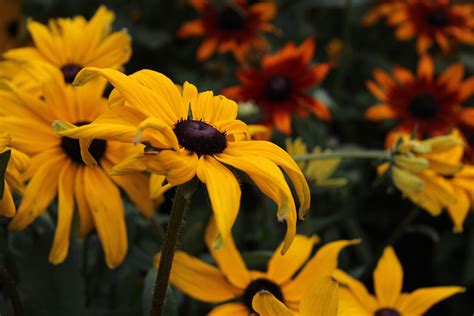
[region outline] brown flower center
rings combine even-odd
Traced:
[[[395,309],[389,308],[383,308],[378,310],[377,310],[374,315],[375,316],[401,316],[401,314],[397,311]]]
[[[242,29],[245,24],[245,12],[237,7],[235,8],[231,6],[226,6],[218,12],[217,23],[220,28],[226,31],[238,31]]]
[[[6,25],[6,30],[9,36],[13,38],[17,37],[19,30],[19,21],[15,20],[10,22]]]
[[[285,99],[291,95],[292,89],[292,82],[287,76],[283,75],[275,75],[270,77],[266,83],[265,88],[265,94],[267,98],[273,101],[280,101]]]
[[[76,163],[84,165],[84,163],[81,156],[79,140],[63,136],[61,139],[61,147],[64,153],[72,160]],[[99,162],[106,152],[107,144],[106,140],[94,139],[89,147],[89,151],[92,156],[95,160]],[[91,123],[87,121],[80,121],[73,124],[79,126],[85,125]]]
[[[178,140],[179,144],[188,150],[197,153],[199,156],[204,155],[211,155],[223,152],[227,146],[226,132],[221,132],[214,127],[202,121],[188,119],[186,120],[181,120],[176,123],[173,130]]]
[[[423,93],[424,94],[419,94],[414,97],[410,102],[408,108],[411,113],[416,117],[422,119],[430,119],[436,117],[439,111],[439,105],[435,97],[431,94],[427,94]]]
[[[284,299],[283,294],[280,288],[277,284],[272,281],[267,279],[261,278],[262,279],[257,279],[251,282],[246,288],[242,297],[243,302],[251,312],[256,312],[253,310],[252,303],[253,297],[259,292],[263,290],[270,292],[276,298],[283,303]]]
[[[446,10],[438,9],[432,11],[427,14],[426,19],[427,17],[427,21],[431,26],[438,27],[442,27],[447,25],[448,23],[448,17],[445,11]]]
[[[76,76],[82,68],[80,65],[74,64],[70,63],[72,64],[67,64],[61,67],[61,70],[63,74],[65,82],[72,84]]]

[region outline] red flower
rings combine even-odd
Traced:
[[[330,68],[329,62],[313,66],[309,65],[314,54],[315,46],[314,40],[309,38],[297,48],[293,43],[289,43],[278,52],[273,55],[267,55],[263,57],[259,68],[241,69],[236,73],[241,85],[227,88],[222,93],[228,97],[243,102],[252,100],[262,108],[264,116],[264,124],[274,124],[276,128],[287,134],[291,133],[291,113],[304,117],[310,111],[323,120],[329,120],[331,115],[325,104],[306,93],[307,89],[316,85],[323,80]]]
[[[243,0],[234,0],[222,5],[214,5],[211,1],[205,0],[189,0],[189,2],[195,9],[201,13],[201,18],[186,23],[179,29],[178,34],[181,38],[186,38],[202,36],[206,37],[200,46],[197,52],[197,60],[203,60],[208,59],[216,50],[220,53],[231,52],[240,60],[244,58],[246,51],[250,48],[265,46],[267,42],[262,38],[262,33],[271,31],[275,28],[268,22],[275,16],[276,10],[275,4],[269,1],[263,1],[251,4],[251,1]]]

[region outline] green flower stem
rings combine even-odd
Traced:
[[[319,153],[315,153],[300,155],[293,156],[294,161],[322,160],[344,158],[367,159],[383,159],[390,160],[390,152],[382,150],[347,150],[345,151],[331,151]]]
[[[161,253],[159,266],[157,276],[155,282],[154,290],[150,312],[150,316],[162,316],[163,312],[170,275],[174,256],[178,242],[180,232],[191,197],[195,187],[195,181],[190,182],[179,186],[178,185],[172,207],[166,236]]]
[[[14,314],[16,316],[22,316],[24,315],[23,308],[20,298],[19,294],[15,285],[7,270],[4,267],[0,266],[0,283],[3,287],[4,293],[5,291],[8,295],[10,299],[13,308]]]

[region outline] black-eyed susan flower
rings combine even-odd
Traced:
[[[341,162],[341,158],[332,158],[328,159],[305,161],[298,162],[298,164],[305,175],[309,179],[317,186],[326,187],[335,187],[347,185],[347,179],[343,178],[333,178],[331,177],[337,169]],[[304,155],[308,154],[307,145],[303,142],[301,138],[296,138],[295,140],[287,139],[286,142],[286,149],[289,154],[293,156],[300,155]],[[321,153],[321,148],[315,147],[312,152],[313,154],[317,154]]]
[[[112,24],[115,18],[114,14],[102,5],[88,22],[83,16],[77,16],[73,18],[66,18],[50,19],[48,26],[32,20],[28,21],[27,27],[34,43],[34,47],[26,47],[10,50],[3,54],[4,58],[22,62],[35,61],[43,61],[61,69],[66,83],[72,83],[77,73],[84,67],[88,66],[113,68],[117,69],[123,66],[129,59],[131,55],[131,40],[126,31],[112,32]]]
[[[392,150],[392,158],[390,163],[385,163],[379,166],[379,172],[382,174],[389,171],[394,185],[407,197],[413,202],[434,216],[439,215],[443,209],[453,205],[457,200],[452,186],[446,178],[455,174],[461,170],[463,166],[459,161],[454,161],[443,159],[444,155],[450,153],[451,150],[462,144],[452,135],[434,137],[423,141],[410,139],[409,135],[403,134],[395,144]]]
[[[387,24],[396,27],[395,34],[396,38],[400,40],[409,40],[417,37],[417,52],[421,54],[425,53],[436,42],[443,51],[449,51],[453,41],[460,42],[469,45],[474,45],[474,5],[470,4],[456,4],[449,0],[409,0],[405,1],[394,1],[380,4],[380,11],[376,11],[365,20],[369,21],[382,15],[386,17]]]
[[[324,120],[330,119],[331,115],[327,107],[322,101],[315,99],[307,93],[308,89],[318,84],[324,79],[330,68],[329,63],[322,63],[311,67],[311,61],[314,55],[315,45],[313,38],[309,38],[298,47],[291,43],[286,44],[281,50],[272,55],[267,55],[263,57],[259,68],[247,68],[238,70],[237,75],[241,85],[227,88],[222,93],[228,97],[243,102],[252,100],[262,108],[263,123],[273,125],[279,130],[287,134],[291,133],[291,115],[305,116],[310,112]]]
[[[394,131],[410,133],[416,128],[420,137],[441,135],[449,133],[458,125],[462,123],[474,126],[473,108],[462,107],[463,102],[474,94],[474,76],[464,80],[464,68],[462,63],[455,64],[447,68],[442,74],[435,77],[433,61],[428,55],[423,55],[420,59],[416,75],[404,68],[400,67],[394,68],[392,77],[382,70],[376,69],[373,74],[376,82],[368,81],[367,86],[372,93],[381,103],[369,108],[366,113],[366,117],[370,120],[380,120],[395,119],[400,122]]]
[[[149,170],[157,174],[165,175],[168,183],[174,186],[184,184],[197,177],[206,187],[221,236],[224,241],[228,235],[239,211],[241,192],[239,182],[229,166],[242,171],[250,177],[265,195],[271,198],[278,206],[278,219],[287,221],[288,227],[283,251],[287,250],[296,232],[296,207],[291,191],[280,168],[284,170],[294,185],[300,201],[300,217],[304,216],[309,207],[310,199],[309,187],[304,176],[292,158],[283,150],[270,142],[250,140],[247,125],[236,118],[238,104],[222,96],[214,96],[211,91],[199,93],[194,85],[185,82],[181,92],[169,78],[160,73],[148,70],[143,70],[129,76],[112,69],[87,68],[83,70],[76,79],[75,84],[80,85],[100,75],[108,79],[115,88],[109,99],[109,111],[89,125],[61,132],[61,135],[76,138],[89,138],[115,140],[128,143],[141,142],[147,145],[145,151],[129,159],[113,169],[118,171],[134,169],[137,161],[147,164]]]
[[[121,187],[144,215],[150,217],[155,205],[148,196],[148,178],[142,174],[136,174],[117,177],[111,177],[106,174],[113,166],[143,148],[118,142],[95,139],[84,140],[89,144],[90,152],[81,151],[78,140],[57,135],[51,126],[55,120],[60,119],[72,122],[79,126],[89,123],[107,110],[106,100],[102,97],[103,85],[92,85],[83,89],[77,89],[64,83],[62,75],[56,68],[44,65],[50,69],[50,78],[44,83],[41,97],[35,96],[9,82],[2,82],[3,109],[8,109],[0,113],[0,126],[12,135],[11,146],[24,152],[31,158],[31,163],[25,175],[25,179],[29,179],[18,211],[9,224],[11,230],[20,230],[26,227],[48,208],[54,198],[58,196],[57,225],[49,260],[55,264],[61,263],[67,257],[72,221],[77,206],[79,225],[79,235],[84,236],[96,228],[103,247],[107,264],[111,269],[122,262],[127,252],[127,236],[124,217],[124,207],[120,192]],[[85,166],[83,159],[90,163],[95,162],[98,166]]]
[[[4,154],[8,155],[8,163],[4,174],[3,185],[3,194],[0,198],[0,216],[11,217],[15,215],[16,211],[16,207],[12,196],[13,192],[22,193],[24,192],[24,185],[21,177],[28,167],[30,162],[28,157],[18,150],[9,147],[11,140],[10,134],[4,132],[0,132],[0,154]]]
[[[340,300],[344,302],[345,308],[349,309],[353,312],[349,315],[368,316],[408,316],[423,315],[435,304],[453,295],[464,291],[464,288],[457,286],[442,286],[418,289],[410,293],[406,293],[402,292],[403,284],[403,269],[392,247],[388,246],[384,251],[373,274],[375,295],[370,294],[362,283],[342,271],[338,270],[333,274],[340,283]]]
[[[310,258],[314,245],[318,240],[316,236],[310,237],[302,235],[297,235],[292,246],[285,255],[281,255],[282,243],[274,253],[268,263],[266,272],[248,270],[231,237],[219,249],[215,249],[214,237],[217,232],[214,220],[211,221],[206,231],[205,239],[211,254],[219,267],[206,263],[183,252],[178,252],[175,257],[170,278],[171,284],[183,292],[201,301],[212,303],[223,303],[212,310],[208,315],[248,315],[253,312],[252,302],[254,295],[263,290],[270,292],[275,297],[293,311],[297,311],[305,291],[317,280],[331,275],[337,267],[339,252],[347,246],[360,242],[356,240],[349,241],[344,240],[328,243],[319,249],[314,256]],[[206,289],[201,288],[203,284],[207,284]],[[156,266],[159,261],[157,256],[155,262]]]
[[[261,316],[293,316],[297,315],[304,316],[341,316],[345,315],[350,316],[355,316],[355,314],[345,313],[344,308],[340,309],[339,306],[339,301],[338,284],[332,277],[328,276],[320,279],[315,280],[314,284],[306,291],[301,300],[299,308],[299,313],[294,313],[268,291],[263,290],[255,295],[252,304],[255,311]]]
[[[207,0],[190,0],[189,3],[201,14],[200,18],[186,23],[179,29],[178,34],[181,38],[199,37],[204,36],[205,38],[198,49],[197,54],[197,59],[202,60],[208,59],[216,50],[220,53],[232,52],[239,60],[244,59],[246,54],[249,49],[265,46],[266,42],[262,36],[262,33],[271,31],[275,28],[268,22],[276,15],[276,5],[271,1],[260,1],[256,2],[245,0],[233,0],[220,4]]]

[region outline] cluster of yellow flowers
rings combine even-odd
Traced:
[[[226,302],[211,311],[211,315],[248,315],[250,311],[264,315],[354,315],[420,315],[437,302],[463,290],[459,287],[443,287],[418,290],[409,295],[401,293],[403,274],[401,266],[391,247],[386,249],[374,273],[375,296],[370,295],[358,281],[337,269],[339,251],[359,240],[342,240],[326,244],[311,258],[311,253],[318,238],[295,234],[297,218],[303,219],[310,206],[311,195],[306,177],[319,186],[337,186],[346,184],[346,179],[330,178],[340,163],[340,159],[296,163],[290,155],[307,154],[307,147],[299,140],[287,143],[288,153],[271,142],[251,139],[252,132],[244,122],[237,119],[238,103],[209,91],[201,92],[191,83],[177,84],[159,72],[143,69],[128,76],[120,71],[131,55],[131,39],[125,31],[112,32],[114,14],[101,6],[89,22],[82,17],[55,19],[44,25],[34,21],[27,22],[35,46],[7,51],[0,66],[0,127],[0,154],[10,155],[0,207],[0,215],[12,218],[8,226],[12,231],[24,229],[49,208],[57,214],[57,225],[49,259],[54,265],[63,262],[67,256],[73,220],[78,217],[80,238],[96,230],[102,245],[108,267],[114,268],[124,260],[128,247],[121,188],[145,217],[150,218],[166,190],[176,186],[181,187],[196,179],[205,184],[213,212],[204,239],[219,269],[181,252],[176,253],[172,268],[171,281],[174,286],[197,299],[214,303]],[[435,215],[447,206],[458,230],[469,207],[468,195],[474,196],[464,177],[472,177],[474,173],[470,168],[461,168],[462,145],[448,136],[424,141],[404,140],[394,146],[391,162],[381,167],[382,171],[390,170],[395,185],[412,200]],[[287,222],[286,237],[270,260],[266,272],[249,270],[237,250],[230,232],[240,209],[241,188],[234,170],[243,171],[277,206],[277,220]],[[23,195],[16,212],[11,191]],[[103,96],[107,81],[114,87],[107,100]],[[294,188],[299,201],[298,213],[293,195],[286,177]],[[57,210],[50,206],[57,196]],[[228,302],[238,298],[240,302]]]

